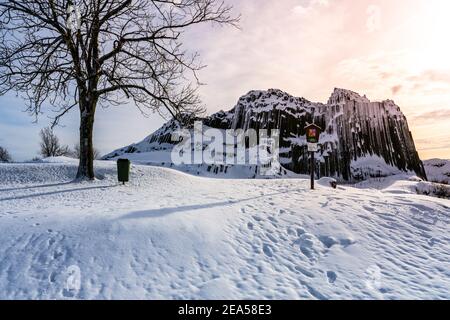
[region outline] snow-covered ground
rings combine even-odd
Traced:
[[[330,188],[325,181],[319,182],[316,191],[309,191],[307,179],[243,180],[201,178],[165,168],[133,164],[131,184],[123,186],[116,182],[115,162],[96,162],[97,172],[103,178],[92,183],[70,183],[76,172],[76,162],[65,159],[53,159],[52,163],[20,164],[0,164],[0,299],[58,298],[97,299],[125,298],[152,299],[396,299],[450,299],[450,201],[415,194],[415,179],[399,178],[378,179],[351,187]]]

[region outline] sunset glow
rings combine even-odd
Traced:
[[[239,97],[251,90],[280,89],[294,96],[301,96],[319,102],[326,102],[335,87],[350,89],[375,100],[393,99],[401,108],[407,118],[422,159],[438,158],[450,158],[450,132],[448,128],[450,117],[450,44],[448,37],[450,30],[450,0],[285,0],[281,1],[261,0],[228,0],[234,7],[234,11],[241,14],[240,29],[225,27],[198,26],[185,33],[185,49],[191,52],[198,51],[205,68],[199,72],[200,82],[207,84],[200,88],[201,97],[209,115],[221,109],[228,110],[234,106]],[[101,116],[103,120],[96,123],[96,140],[104,153],[135,141],[159,128],[165,122],[157,115],[145,119],[132,104],[113,113],[104,112]],[[11,138],[2,142],[14,152],[19,159],[31,158],[39,142],[28,137],[36,136],[41,127],[48,125],[48,117],[42,116],[35,128],[29,125],[32,119],[21,112],[24,108],[22,100],[9,96],[0,98],[1,136]],[[57,131],[70,143],[78,129],[77,116],[73,113]],[[119,128],[123,133],[119,138],[113,135]],[[128,123],[121,121],[125,115],[132,120]],[[20,144],[15,143],[12,139],[20,140]]]
[[[231,107],[239,96],[252,89],[279,88],[293,95],[311,98],[325,103],[334,87],[347,88],[367,95],[370,100],[394,99],[407,117],[422,159],[437,157],[450,158],[450,133],[448,129],[450,118],[450,45],[448,38],[450,27],[450,1],[398,0],[363,1],[341,0],[285,0],[281,1],[235,1],[235,6],[242,14],[242,30],[219,29],[199,37],[204,62],[209,66],[201,74],[202,80],[208,84],[201,91],[206,104],[211,112]]]

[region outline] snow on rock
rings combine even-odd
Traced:
[[[388,164],[381,158],[377,156],[365,156],[351,162],[351,169],[354,175],[362,180],[368,177],[384,177],[399,174],[401,174],[401,170],[393,166]],[[412,176],[414,173],[411,173]]]
[[[336,189],[320,186],[314,191],[309,191],[309,179],[246,180],[212,179],[193,176],[171,169],[133,164],[130,183],[124,186],[117,183],[115,162],[98,161],[95,169],[103,178],[90,183],[70,183],[76,172],[76,163],[0,164],[0,299],[450,299],[450,201],[418,195],[413,189],[417,182],[400,177],[370,179],[355,187],[341,185]]]
[[[359,103],[370,103],[370,100],[365,96],[361,96],[357,93],[350,90],[338,88],[335,88],[333,92],[328,101],[328,104],[331,105],[336,104],[340,104],[344,105],[349,101],[355,101]]]
[[[446,184],[450,184],[450,160],[438,159],[433,159],[424,161],[425,168],[429,181],[441,183]]]
[[[423,180],[422,178],[415,176],[411,176],[407,179],[410,181],[417,182],[422,182]]]
[[[317,158],[317,177],[332,177],[342,181],[356,181],[381,174],[386,175],[401,172],[410,172],[426,180],[424,168],[416,150],[414,142],[405,117],[393,101],[372,102],[366,97],[349,90],[335,89],[327,104],[311,102],[303,98],[298,98],[276,89],[270,89],[266,91],[251,91],[239,99],[235,107],[228,112],[222,111],[203,119],[191,119],[190,126],[193,120],[202,120],[205,126],[220,129],[280,129],[280,157],[283,168],[298,174],[309,174],[310,164],[304,129],[307,123],[315,123],[323,129],[320,148]],[[123,155],[164,150],[168,151],[172,150],[171,133],[180,126],[172,120],[140,143],[125,147],[106,155],[103,159],[114,159]],[[369,158],[373,160],[374,167],[355,167],[354,163]]]

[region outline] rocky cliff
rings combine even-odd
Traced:
[[[280,90],[271,89],[267,91],[252,91],[240,98],[234,108],[227,112],[222,111],[201,120],[207,126],[220,129],[279,129],[281,134],[280,145],[280,162],[285,169],[301,174],[307,174],[309,170],[309,161],[304,128],[306,124],[314,122],[323,129],[320,141],[320,149],[316,155],[317,163],[316,177],[329,176],[345,181],[363,180],[368,177],[384,176],[402,172],[413,172],[422,178],[426,178],[425,170],[416,150],[413,138],[409,129],[407,120],[398,107],[393,101],[372,102],[367,98],[349,90],[335,89],[326,104],[312,102],[302,98],[294,97]],[[174,129],[178,128],[176,121],[169,121],[166,125],[140,143],[117,150],[106,156],[107,160],[128,153],[143,153],[161,149],[170,150],[171,146],[170,136]]]

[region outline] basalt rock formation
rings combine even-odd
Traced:
[[[285,169],[301,174],[308,174],[310,164],[304,127],[309,123],[315,123],[323,129],[320,140],[320,148],[316,155],[316,177],[328,176],[336,178],[341,181],[356,181],[371,177],[384,176],[404,172],[413,172],[418,176],[426,180],[426,175],[423,164],[418,155],[406,118],[392,99],[374,103],[352,91],[336,88],[326,104],[312,102],[302,98],[294,97],[280,90],[272,89],[266,91],[252,91],[240,98],[234,108],[229,111],[222,111],[200,120],[207,126],[220,129],[280,129],[280,163]],[[172,145],[171,134],[180,126],[173,120],[141,142],[115,151],[103,158],[110,159],[125,154],[151,152],[155,150],[170,149]]]

